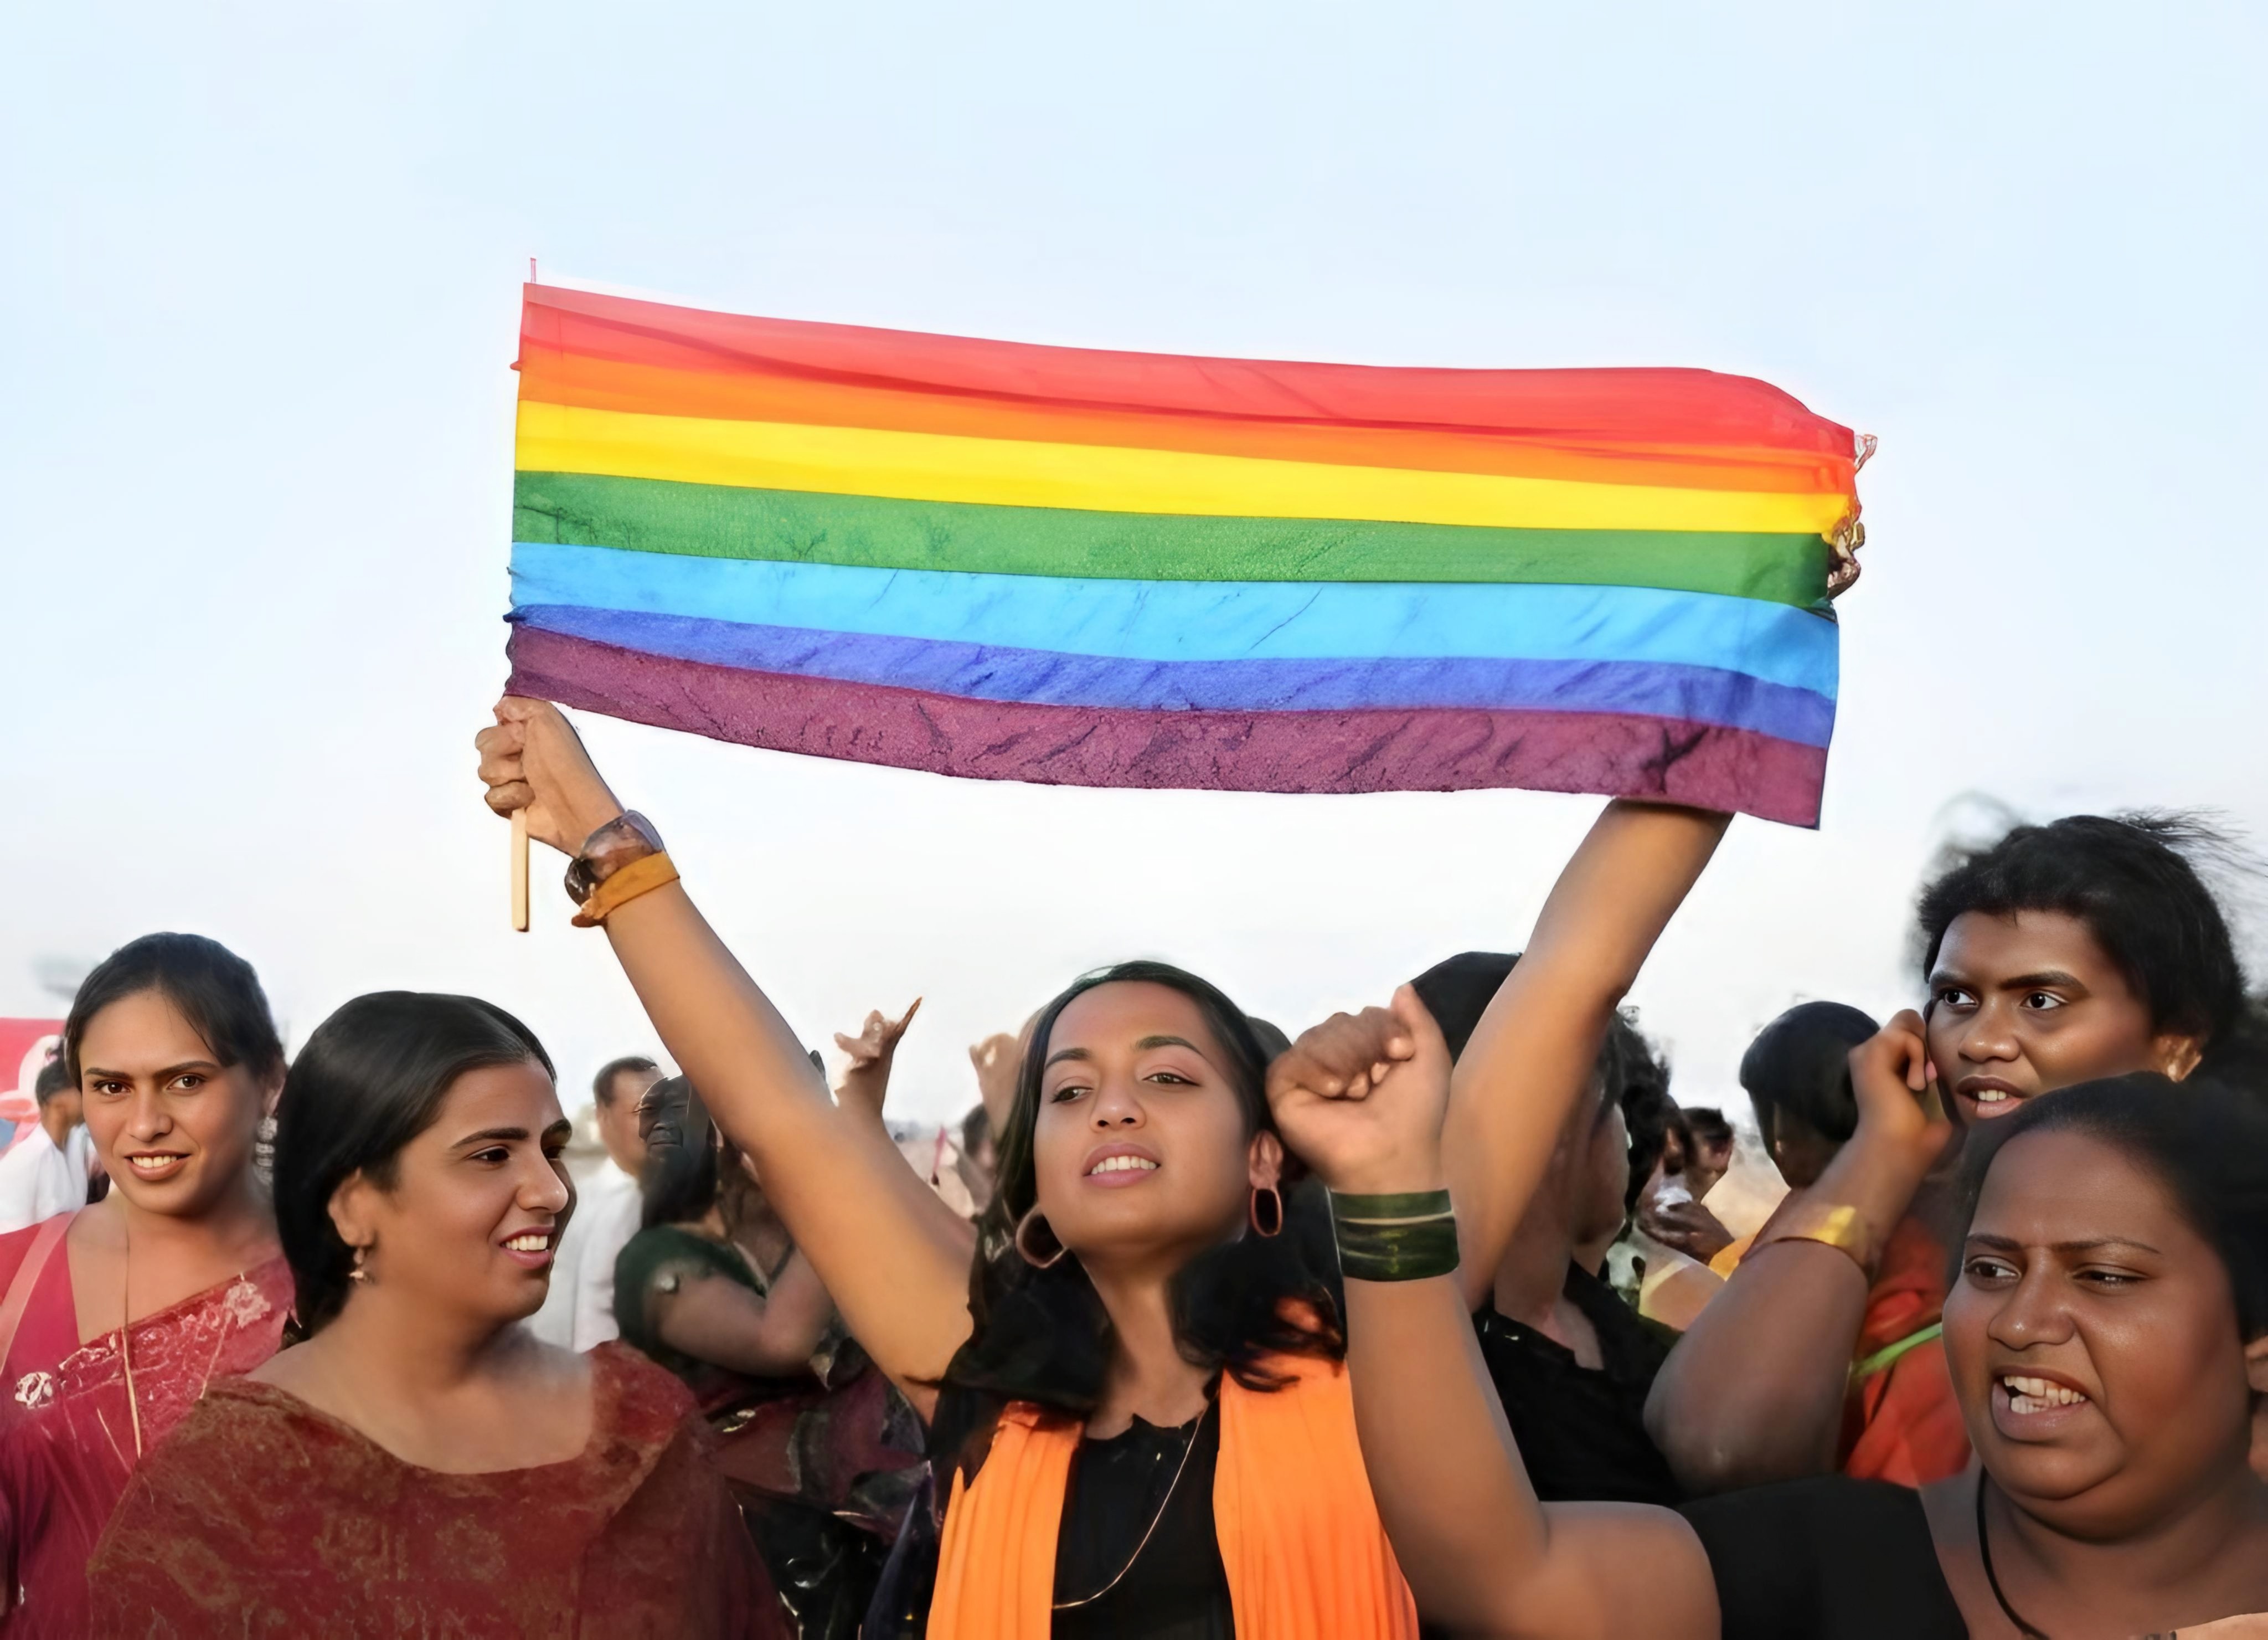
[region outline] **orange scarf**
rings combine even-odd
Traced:
[[[1343,1363],[1285,1356],[1269,1364],[1292,1380],[1275,1393],[1249,1392],[1225,1375],[1219,1390],[1220,1455],[1213,1496],[1216,1531],[1241,1640],[1417,1640],[1417,1610],[1379,1519],[1360,1455],[1350,1387]],[[1081,1436],[1079,1425],[1020,1401],[1007,1408],[974,1485],[954,1475],[927,1640],[1048,1640],[1051,1629],[1057,1541],[1068,1479]]]

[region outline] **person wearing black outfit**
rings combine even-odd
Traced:
[[[1075,1632],[1086,1623],[1129,1635],[1166,1635],[1185,1606],[1216,1633],[1405,1640],[1419,1616],[1368,1494],[1330,1276],[1340,1226],[1304,1206],[1267,1113],[1269,1047],[1247,1016],[1214,986],[1160,962],[1123,964],[1075,980],[1030,1026],[1012,1104],[998,1126],[999,1188],[975,1232],[913,1174],[886,1134],[831,1099],[784,1019],[704,921],[651,824],[615,798],[556,707],[512,697],[476,740],[490,808],[525,815],[530,838],[566,853],[580,923],[600,926],[666,1046],[700,1088],[721,1129],[752,1160],[779,1215],[870,1356],[925,1417],[943,1518],[926,1634],[933,1640]],[[1727,816],[1620,800],[1609,804],[1547,898],[1521,964],[1476,1027],[1458,1127],[1459,1208],[1473,1226],[1475,1258],[1493,1268],[1535,1184],[1565,1103],[1585,1085],[1608,1019],[1722,836]],[[1145,1520],[1141,1505],[1094,1508],[1096,1474],[1140,1421],[1183,1471]],[[1210,1541],[1225,1573],[1204,1599],[1185,1602],[1182,1578],[1197,1553],[1151,1554],[1185,1523],[1194,1542]],[[1211,1496],[1189,1474],[1219,1442]],[[1077,917],[1081,883],[1061,883],[1065,916]],[[1075,1558],[1090,1538],[1112,1540],[1082,1566]]]
[[[1346,1281],[1350,1372],[1366,1465],[1399,1561],[1428,1614],[1457,1631],[1536,1640],[1805,1636],[1811,1640],[2074,1640],[2183,1633],[2229,1618],[2268,1618],[2268,1488],[2250,1466],[2251,1409],[2268,1387],[2268,1116],[2250,1092],[2140,1073],[2065,1090],[1971,1136],[1956,1201],[1959,1269],[1944,1313],[1948,1361],[1979,1465],[1920,1492],[1837,1475],[1726,1495],[1683,1510],[1540,1504],[1467,1334],[1462,1294],[1446,1277]],[[1306,1080],[1270,1079],[1278,1130],[1329,1188],[1417,1193],[1440,1187],[1448,1075],[1446,1045],[1418,1024],[1395,1055],[1385,1037],[1294,1046]],[[1847,1202],[1854,1152],[1880,1171],[1903,1158],[1908,1192],[1949,1139],[1918,1016],[1904,1015],[1852,1056],[1859,1129],[1816,1190]],[[1832,1212],[1806,1221],[1802,1237],[1843,1249],[1848,1218]],[[1359,1063],[1370,1074],[1334,1096],[1314,1090]]]
[[[1576,1246],[1602,1232],[1591,1220],[1602,1202],[1609,1220],[1619,1223],[1630,1171],[1629,1147],[1620,1095],[1639,1067],[1659,1080],[1660,1068],[1635,1029],[1616,1011],[1599,1052],[1589,1098],[1580,1100],[1561,1134],[1544,1177],[1493,1272],[1461,1272],[1475,1297],[1474,1323],[1487,1370],[1517,1439],[1537,1496],[1547,1502],[1608,1501],[1675,1505],[1683,1496],[1644,1425],[1644,1407],[1671,1339],[1637,1315],[1605,1282],[1575,1259]],[[1486,1007],[1514,968],[1515,956],[1468,951],[1437,964],[1411,983],[1441,1029],[1454,1058],[1462,1054]]]

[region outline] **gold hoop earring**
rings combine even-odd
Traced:
[[[1253,1231],[1263,1239],[1279,1235],[1285,1227],[1284,1205],[1279,1190],[1272,1186],[1253,1187],[1248,1206],[1248,1218]],[[1270,1203],[1267,1223],[1263,1223],[1262,1200],[1264,1195]]]
[[[1062,1260],[1067,1250],[1056,1237],[1035,1205],[1018,1223],[1012,1241],[1016,1252],[1035,1270],[1044,1270],[1052,1267]],[[1035,1223],[1047,1229],[1050,1239],[1056,1241],[1055,1251],[1044,1258],[1036,1257],[1027,1245],[1027,1233]]]

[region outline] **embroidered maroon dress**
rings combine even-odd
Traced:
[[[782,1636],[777,1607],[710,1452],[692,1398],[676,1378],[616,1342],[592,1350],[593,1435],[582,1455],[558,1464],[483,1474],[449,1474],[409,1465],[285,1391],[247,1378],[218,1382],[132,1479],[89,1570],[97,1631],[106,1637],[430,1636],[567,1640],[703,1640],[713,1636]]]
[[[136,1464],[136,1418],[142,1452],[148,1453],[180,1422],[212,1378],[250,1370],[275,1354],[293,1293],[288,1265],[280,1256],[133,1324],[129,1335],[134,1397],[130,1404],[119,1332],[81,1344],[67,1247],[58,1240],[37,1271],[0,1371],[0,1552],[4,1552],[7,1591],[18,1596],[0,1628],[7,1640],[85,1636],[91,1631],[85,1568]],[[42,1227],[0,1236],[0,1294],[10,1290]]]

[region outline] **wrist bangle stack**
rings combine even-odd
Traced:
[[[1330,1194],[1333,1227],[1343,1275],[1349,1279],[1379,1282],[1421,1280],[1453,1273],[1459,1264],[1455,1220],[1447,1190],[1378,1195]]]

